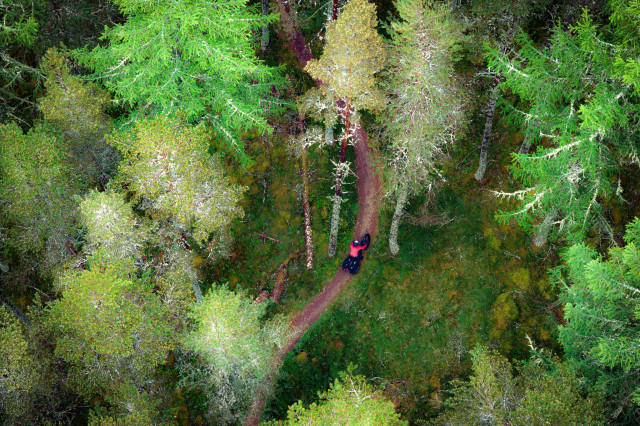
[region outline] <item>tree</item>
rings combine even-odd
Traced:
[[[613,238],[613,231],[604,216],[602,201],[611,199],[620,194],[622,189],[615,179],[621,164],[636,157],[637,107],[631,98],[632,88],[613,75],[615,58],[619,48],[602,40],[586,11],[580,22],[569,31],[556,27],[547,48],[540,49],[522,33],[517,37],[521,49],[513,59],[494,49],[488,53],[489,66],[503,75],[505,79],[501,84],[503,91],[509,90],[520,97],[520,104],[509,107],[508,117],[519,123],[527,123],[525,134],[536,140],[544,138],[545,143],[538,146],[534,154],[514,154],[513,175],[525,185],[524,189],[510,193],[497,192],[499,196],[517,197],[522,205],[516,211],[499,213],[499,217],[505,220],[513,218],[527,229],[544,218],[538,232],[541,237],[536,239],[536,245],[543,245],[550,226],[555,225],[573,242],[579,241],[593,227],[601,228]],[[518,105],[529,105],[525,110],[519,109]]]
[[[226,233],[233,219],[244,215],[243,210],[237,205],[245,188],[232,184],[225,173],[219,156],[208,154],[209,142],[208,133],[202,125],[190,127],[181,120],[159,116],[157,118],[138,121],[130,131],[122,131],[109,136],[108,142],[120,150],[124,158],[119,169],[120,174],[118,179],[134,192],[136,199],[142,201],[142,207],[153,215],[163,218],[169,218],[184,224],[193,231],[194,238],[199,242],[203,242],[213,233]]]
[[[75,251],[73,234],[76,230],[77,214],[77,206],[72,198],[77,192],[66,157],[68,152],[62,140],[51,127],[43,123],[33,128],[25,135],[15,122],[5,125],[0,125],[0,199],[4,205],[3,212],[3,219],[10,229],[8,242],[18,253],[25,254],[29,252],[39,255],[39,265],[44,275],[48,275]]]
[[[549,0],[539,0],[535,1],[519,0],[504,2],[497,0],[479,0],[473,2],[464,19],[468,24],[465,32],[474,35],[467,38],[467,44],[468,58],[474,63],[483,62],[482,58],[474,57],[475,52],[479,53],[483,51],[483,46],[487,45],[505,54],[513,50],[515,35],[533,18],[540,18]],[[491,80],[488,99],[485,109],[485,124],[480,146],[480,157],[477,171],[473,175],[480,182],[484,177],[488,163],[488,153],[492,133],[493,121],[497,104],[502,87],[500,85],[501,74],[490,68],[479,72],[478,76],[487,77]],[[451,0],[450,5],[452,9],[457,9]]]
[[[580,382],[566,365],[556,360],[545,360],[536,356],[518,369],[519,375],[514,377],[512,366],[507,359],[483,346],[479,346],[471,351],[473,372],[468,382],[454,381],[453,396],[444,403],[448,409],[433,422],[437,425],[495,425],[570,424],[599,425],[603,423],[601,401],[597,396],[584,398],[581,393]]]
[[[640,406],[640,351],[636,345],[640,335],[638,323],[640,311],[640,220],[636,218],[627,228],[625,239],[627,245],[623,248],[610,248],[607,259],[598,256],[595,250],[581,243],[570,247],[563,256],[567,267],[554,272],[555,277],[564,289],[561,299],[565,304],[564,311],[565,325],[560,327],[559,340],[564,348],[567,359],[583,374],[588,378],[592,386],[600,385],[606,391],[612,418],[616,419],[624,411],[623,416],[616,421],[638,422],[637,407],[630,406],[630,400]]]
[[[84,248],[85,253],[91,255],[99,251],[107,265],[116,263],[126,260],[132,260],[141,255],[143,243],[149,238],[149,228],[142,226],[141,222],[134,215],[130,205],[124,201],[123,196],[112,191],[100,192],[93,192],[87,195],[80,205],[82,222],[87,231],[85,238],[87,242]]]
[[[52,384],[47,377],[49,360],[45,358],[40,358],[34,348],[33,340],[27,339],[19,323],[4,307],[0,306],[0,414],[4,411],[4,415],[13,422],[17,422],[22,418],[28,417],[39,395],[50,389]]]
[[[349,373],[341,372],[338,378],[330,386],[329,390],[319,393],[320,402],[313,403],[306,408],[301,401],[289,407],[286,421],[271,423],[275,425],[350,425],[354,424],[361,425],[406,425],[407,423],[401,420],[399,415],[395,412],[393,403],[383,397],[382,393],[367,382],[364,376],[355,376]]]
[[[234,292],[221,285],[209,291],[201,302],[193,306],[190,316],[196,323],[194,329],[184,339],[185,348],[201,356],[208,364],[184,362],[181,366],[184,383],[201,388],[209,398],[210,418],[232,423],[242,417],[258,387],[264,385],[264,378],[271,372],[273,357],[277,350],[287,342],[287,322],[280,317],[261,324],[267,308],[267,303],[255,303],[242,292]]]
[[[253,130],[265,132],[270,130],[265,118],[269,110],[275,111],[280,102],[270,98],[271,86],[279,84],[276,69],[266,66],[256,57],[251,42],[250,32],[276,20],[276,15],[263,15],[246,5],[246,0],[238,0],[205,2],[188,0],[178,2],[166,0],[151,3],[138,0],[116,0],[115,2],[127,17],[126,23],[105,30],[103,39],[109,40],[109,46],[76,51],[74,56],[85,66],[95,70],[94,77],[101,78],[109,89],[115,92],[118,101],[125,101],[136,107],[139,113],[156,112],[167,115],[183,109],[189,121],[206,122],[213,127],[218,137],[225,142],[229,151],[244,163],[248,160],[241,139],[242,132]]]
[[[313,111],[323,117],[325,126],[333,126],[339,115],[345,126],[342,142],[340,157],[337,169],[328,254],[332,258],[336,252],[340,208],[342,201],[342,185],[348,169],[345,163],[346,148],[359,119],[355,112],[360,109],[379,110],[384,106],[384,94],[378,87],[375,75],[386,65],[387,55],[382,39],[375,29],[377,23],[375,5],[365,0],[352,0],[344,8],[338,19],[327,24],[326,31],[327,42],[321,59],[310,59],[304,69],[322,85],[307,92],[302,101],[302,112]]]
[[[45,84],[46,95],[39,99],[38,106],[45,120],[61,132],[71,155],[70,165],[78,177],[77,181],[82,185],[82,189],[92,188],[99,183],[103,186],[114,175],[120,159],[117,150],[106,143],[105,135],[113,129],[112,120],[105,112],[111,104],[110,94],[94,83],[83,81],[80,77],[72,75],[67,52],[53,48],[48,50],[41,63],[41,68],[46,78]]]
[[[423,0],[402,0],[395,2],[400,18],[388,25],[392,35],[390,65],[386,89],[391,96],[386,111],[380,118],[385,128],[385,138],[390,141],[389,152],[388,192],[396,199],[395,213],[392,220],[389,241],[391,253],[396,255],[399,250],[397,236],[404,206],[410,196],[431,189],[443,178],[438,169],[444,156],[445,146],[452,143],[464,122],[463,106],[464,94],[456,81],[453,67],[452,50],[461,39],[460,28],[449,18],[446,6]]]
[[[90,268],[80,271],[72,271],[59,278],[58,286],[62,294],[62,298],[51,303],[47,320],[50,329],[54,331],[56,341],[55,354],[65,360],[70,367],[68,383],[78,393],[88,399],[97,393],[112,403],[120,403],[131,389],[146,390],[156,366],[165,360],[169,351],[177,344],[177,338],[164,313],[164,309],[159,299],[153,292],[152,284],[135,278],[135,270],[132,261],[109,265],[91,257],[87,260]]]

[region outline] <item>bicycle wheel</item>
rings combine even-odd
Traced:
[[[355,275],[359,270],[360,266],[360,262],[356,259],[354,259],[354,260],[350,266],[349,268],[349,272],[353,275]]]

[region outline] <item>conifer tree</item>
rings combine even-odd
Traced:
[[[344,8],[338,19],[329,23],[326,28],[326,36],[327,42],[322,56],[319,60],[313,59],[307,62],[305,69],[312,77],[323,84],[307,92],[303,103],[316,109],[316,113],[322,111],[325,126],[333,126],[339,116],[345,127],[342,139],[340,158],[337,168],[328,253],[329,257],[333,257],[336,251],[340,208],[342,201],[342,185],[348,169],[345,164],[345,155],[348,142],[352,137],[354,125],[359,119],[355,112],[360,109],[379,110],[383,108],[385,103],[384,93],[377,86],[376,75],[387,63],[387,54],[382,39],[375,29],[377,23],[375,5],[365,0],[352,0]]]
[[[536,244],[543,245],[550,226],[555,225],[573,242],[580,240],[591,227],[601,228],[612,237],[612,230],[605,218],[601,202],[620,193],[621,189],[614,179],[620,166],[627,158],[636,159],[637,146],[635,140],[637,107],[631,98],[632,88],[613,75],[615,58],[619,48],[601,40],[596,27],[585,12],[581,21],[569,31],[556,27],[548,48],[539,48],[522,33],[517,39],[521,47],[516,57],[510,58],[493,49],[488,56],[490,67],[504,75],[503,90],[509,90],[518,95],[527,109],[509,108],[509,117],[519,124],[526,124],[526,136],[536,140],[542,138],[548,143],[539,145],[534,153],[514,155],[513,175],[525,185],[524,189],[511,193],[496,193],[501,196],[517,197],[522,204],[516,211],[499,213],[502,219],[514,218],[527,229],[537,222],[542,222]]]
[[[46,78],[45,84],[46,95],[39,99],[38,107],[45,120],[61,132],[71,156],[69,163],[77,177],[77,181],[82,184],[82,189],[93,188],[99,183],[103,186],[115,173],[120,158],[117,151],[106,143],[105,134],[111,131],[113,127],[112,120],[105,112],[111,104],[110,94],[94,83],[82,81],[80,77],[72,75],[67,52],[53,48],[48,50],[41,63],[41,68]]]
[[[81,64],[95,70],[94,76],[102,79],[107,87],[115,92],[117,101],[126,101],[142,113],[153,111],[167,115],[183,109],[189,121],[204,121],[211,125],[220,139],[225,141],[229,152],[242,161],[248,160],[241,139],[242,132],[252,130],[263,132],[270,130],[265,117],[269,109],[275,112],[278,102],[270,96],[271,87],[279,81],[275,69],[264,65],[256,56],[251,41],[251,31],[260,29],[264,25],[275,21],[276,15],[263,15],[246,4],[246,0],[215,0],[211,2],[188,0],[178,2],[167,0],[151,2],[135,0],[115,0],[127,19],[125,23],[106,29],[103,38],[109,40],[109,46],[101,46],[76,52],[76,56]]]
[[[159,218],[169,218],[184,224],[193,231],[194,238],[199,242],[203,242],[213,233],[226,233],[231,222],[234,218],[243,216],[243,212],[238,203],[244,188],[232,184],[225,173],[218,155],[211,156],[208,152],[209,142],[208,133],[202,125],[190,127],[179,119],[157,117],[136,122],[131,131],[122,131],[109,136],[108,141],[122,152],[124,159],[120,165],[120,174],[118,179],[134,191],[136,199],[142,201],[141,207]]]
[[[47,275],[75,251],[73,235],[77,226],[77,205],[72,198],[78,191],[71,177],[71,171],[67,161],[68,152],[63,141],[55,131],[44,122],[29,130],[26,135],[14,122],[6,125],[0,125],[0,199],[4,204],[2,211],[3,219],[10,229],[8,243],[19,253],[25,254],[29,252],[39,255],[41,270]]]
[[[453,396],[445,402],[446,409],[432,424],[437,425],[493,425],[497,426],[506,424],[523,426],[535,424],[566,424],[597,425],[603,424],[601,399],[597,394],[586,398],[582,394],[579,380],[567,365],[553,359],[535,356],[518,368],[519,375],[515,376],[510,362],[502,356],[481,345],[471,351],[473,372],[468,382],[454,381]]]
[[[59,279],[58,286],[63,297],[51,303],[47,321],[56,338],[55,353],[69,364],[68,384],[79,394],[88,399],[97,393],[112,403],[122,403],[130,389],[147,390],[156,366],[164,361],[169,351],[177,344],[176,336],[164,313],[160,300],[153,292],[152,284],[135,278],[134,261],[104,262],[104,258],[91,256],[88,260],[89,268],[81,271],[70,271]]]
[[[260,323],[266,312],[267,304],[254,302],[242,292],[234,292],[223,286],[212,289],[201,302],[194,306],[190,315],[197,323],[192,332],[185,337],[184,344],[187,349],[204,358],[208,365],[190,363],[186,362],[182,364],[183,383],[202,389],[209,398],[209,417],[230,424],[242,418],[258,387],[264,385],[264,379],[272,370],[273,355],[286,341],[288,324],[280,318],[272,319],[264,324]]]
[[[561,300],[565,302],[564,313],[566,325],[560,327],[559,340],[563,345],[567,359],[590,380],[589,384],[602,386],[606,390],[611,417],[629,424],[636,423],[640,419],[632,413],[637,412],[640,402],[640,350],[637,344],[640,337],[640,265],[640,219],[636,218],[627,228],[625,239],[627,246],[610,248],[607,259],[600,258],[593,249],[581,243],[573,246],[563,255],[566,265],[566,274],[560,274],[560,270],[555,270],[555,276],[564,288]]]
[[[386,88],[391,95],[388,106],[381,120],[385,128],[385,138],[390,141],[389,156],[388,191],[396,200],[395,212],[392,220],[389,241],[391,253],[396,254],[399,250],[397,239],[398,230],[404,206],[411,195],[431,190],[443,178],[438,171],[447,144],[451,144],[463,123],[464,116],[462,109],[464,94],[455,79],[452,57],[452,50],[461,37],[460,28],[451,21],[445,6],[422,0],[400,0],[395,3],[400,18],[388,26],[392,34],[390,66]]]
[[[15,424],[29,417],[39,394],[49,391],[52,384],[47,378],[50,360],[39,356],[34,349],[34,342],[27,339],[19,323],[5,308],[0,305],[0,416]]]
[[[379,391],[366,381],[365,377],[353,375],[349,372],[341,372],[339,376],[330,386],[329,390],[319,393],[320,403],[314,403],[306,408],[301,401],[289,407],[286,421],[270,423],[274,425],[290,426],[301,425],[324,425],[329,424],[350,425],[348,424],[389,426],[396,425],[406,425],[407,423],[401,420],[399,415],[395,412],[393,403],[385,398]]]

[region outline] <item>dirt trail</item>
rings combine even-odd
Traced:
[[[245,422],[246,426],[253,426],[258,425],[266,403],[267,395],[272,389],[279,369],[286,355],[293,349],[300,339],[308,330],[332,304],[353,276],[339,269],[333,279],[324,287],[322,292],[307,305],[304,310],[294,317],[291,323],[292,335],[287,345],[276,354],[272,366],[272,372],[265,381],[264,385],[255,396]],[[358,239],[365,233],[370,233],[372,241],[376,238],[377,232],[378,218],[381,198],[380,181],[375,169],[375,163],[368,138],[362,127],[358,124],[355,134],[356,165],[358,182],[359,206],[359,214],[353,234],[353,239]],[[366,259],[362,267],[366,267]]]

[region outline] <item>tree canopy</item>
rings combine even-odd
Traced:
[[[271,131],[265,117],[278,109],[279,101],[271,96],[272,87],[280,85],[276,68],[269,67],[256,57],[252,44],[251,32],[275,21],[276,15],[261,15],[244,0],[203,2],[197,0],[148,2],[135,0],[116,0],[115,2],[127,18],[125,23],[106,28],[101,39],[109,41],[108,45],[76,51],[74,55],[82,65],[95,70],[94,77],[102,80],[107,88],[115,93],[117,101],[126,101],[140,113],[156,112],[165,115],[171,115],[182,109],[190,121],[205,122],[212,126],[220,140],[224,141],[227,150],[243,162],[247,161],[241,133],[251,130],[262,132]]]

